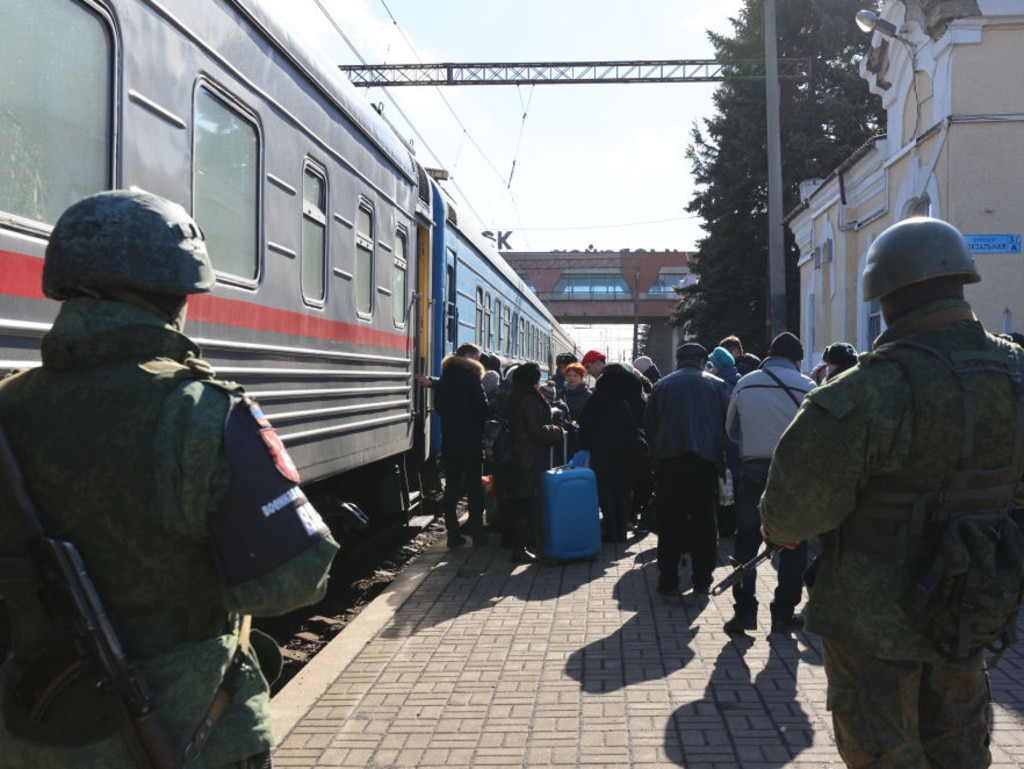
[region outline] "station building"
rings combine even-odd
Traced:
[[[882,7],[869,52],[860,63],[860,73],[887,110],[887,132],[865,143],[826,178],[803,182],[800,205],[785,218],[800,250],[801,335],[807,351],[805,370],[813,366],[828,343],[845,340],[866,351],[885,325],[877,302],[864,303],[861,276],[870,244],[886,227],[909,216],[926,215],[949,221],[966,235],[983,281],[966,287],[966,295],[979,319],[992,333],[1024,331],[1024,269],[1020,239],[1024,226],[1024,0],[889,0]]]

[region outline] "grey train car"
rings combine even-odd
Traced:
[[[217,275],[215,290],[190,301],[187,331],[223,378],[242,382],[274,422],[307,483],[335,501],[354,502],[375,519],[410,513],[422,500],[422,471],[436,453],[428,395],[415,385],[413,373],[436,373],[441,357],[460,343],[487,337],[465,317],[448,334],[445,296],[456,293],[455,275],[446,273],[444,244],[458,224],[438,208],[439,189],[404,144],[332,64],[307,49],[257,0],[34,0],[6,3],[0,35],[0,78],[4,83],[0,133],[0,372],[38,364],[38,345],[59,307],[40,293],[42,259],[51,225],[68,205],[99,190],[136,186],[181,203],[202,226]],[[505,277],[491,288],[504,306],[529,307],[532,342],[503,349],[506,358],[536,359],[547,369],[554,354],[572,346],[561,328],[494,250],[474,249],[473,261]]]

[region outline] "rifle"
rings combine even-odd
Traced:
[[[742,564],[730,555],[729,560],[734,570],[726,577],[712,588],[711,595],[716,596],[745,579],[747,575],[756,571],[760,564],[769,559],[783,547],[768,543],[764,550],[752,559]]]
[[[42,585],[44,594],[52,596],[59,610],[56,618],[67,626],[71,633],[79,660],[72,667],[79,668],[85,663],[98,675],[100,688],[110,692],[120,733],[135,766],[141,769],[178,769],[183,763],[162,719],[156,711],[152,695],[143,677],[130,665],[103,607],[102,602],[74,544],[49,534],[26,491],[22,475],[4,432],[0,427],[0,503],[10,511],[25,533],[24,543],[29,550],[35,577]],[[38,712],[46,710],[46,697],[56,693],[47,691],[33,709]]]

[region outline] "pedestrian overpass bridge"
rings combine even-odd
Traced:
[[[693,255],[687,252],[634,250],[608,251],[579,251],[527,252],[503,251],[502,256],[531,288],[560,323],[575,325],[631,325],[633,329],[634,353],[650,355],[664,373],[674,369],[674,350],[679,341],[679,328],[666,325],[679,299],[674,288],[691,285],[696,280],[691,268]],[[646,342],[640,344],[640,326],[647,326]]]

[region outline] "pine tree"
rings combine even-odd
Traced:
[[[698,243],[697,284],[680,290],[680,301],[669,323],[683,327],[686,337],[712,343],[730,334],[737,334],[753,352],[763,352],[767,345],[768,278],[766,112],[765,81],[728,77],[714,93],[715,115],[692,129],[687,155],[692,162],[698,189],[686,209],[703,217],[706,236]],[[858,60],[867,52],[870,39],[854,23],[855,12],[866,5],[862,0],[778,0],[776,19],[779,58],[809,58],[811,68],[808,80],[783,80],[780,85],[780,119],[784,211],[790,211],[799,203],[799,181],[825,177],[884,125],[884,112],[877,96],[872,95],[858,73]],[[764,57],[763,0],[748,0],[738,17],[732,20],[734,37],[708,33],[719,61]],[[787,229],[786,236],[787,326],[792,331],[799,327],[799,277],[796,263],[798,254]]]

